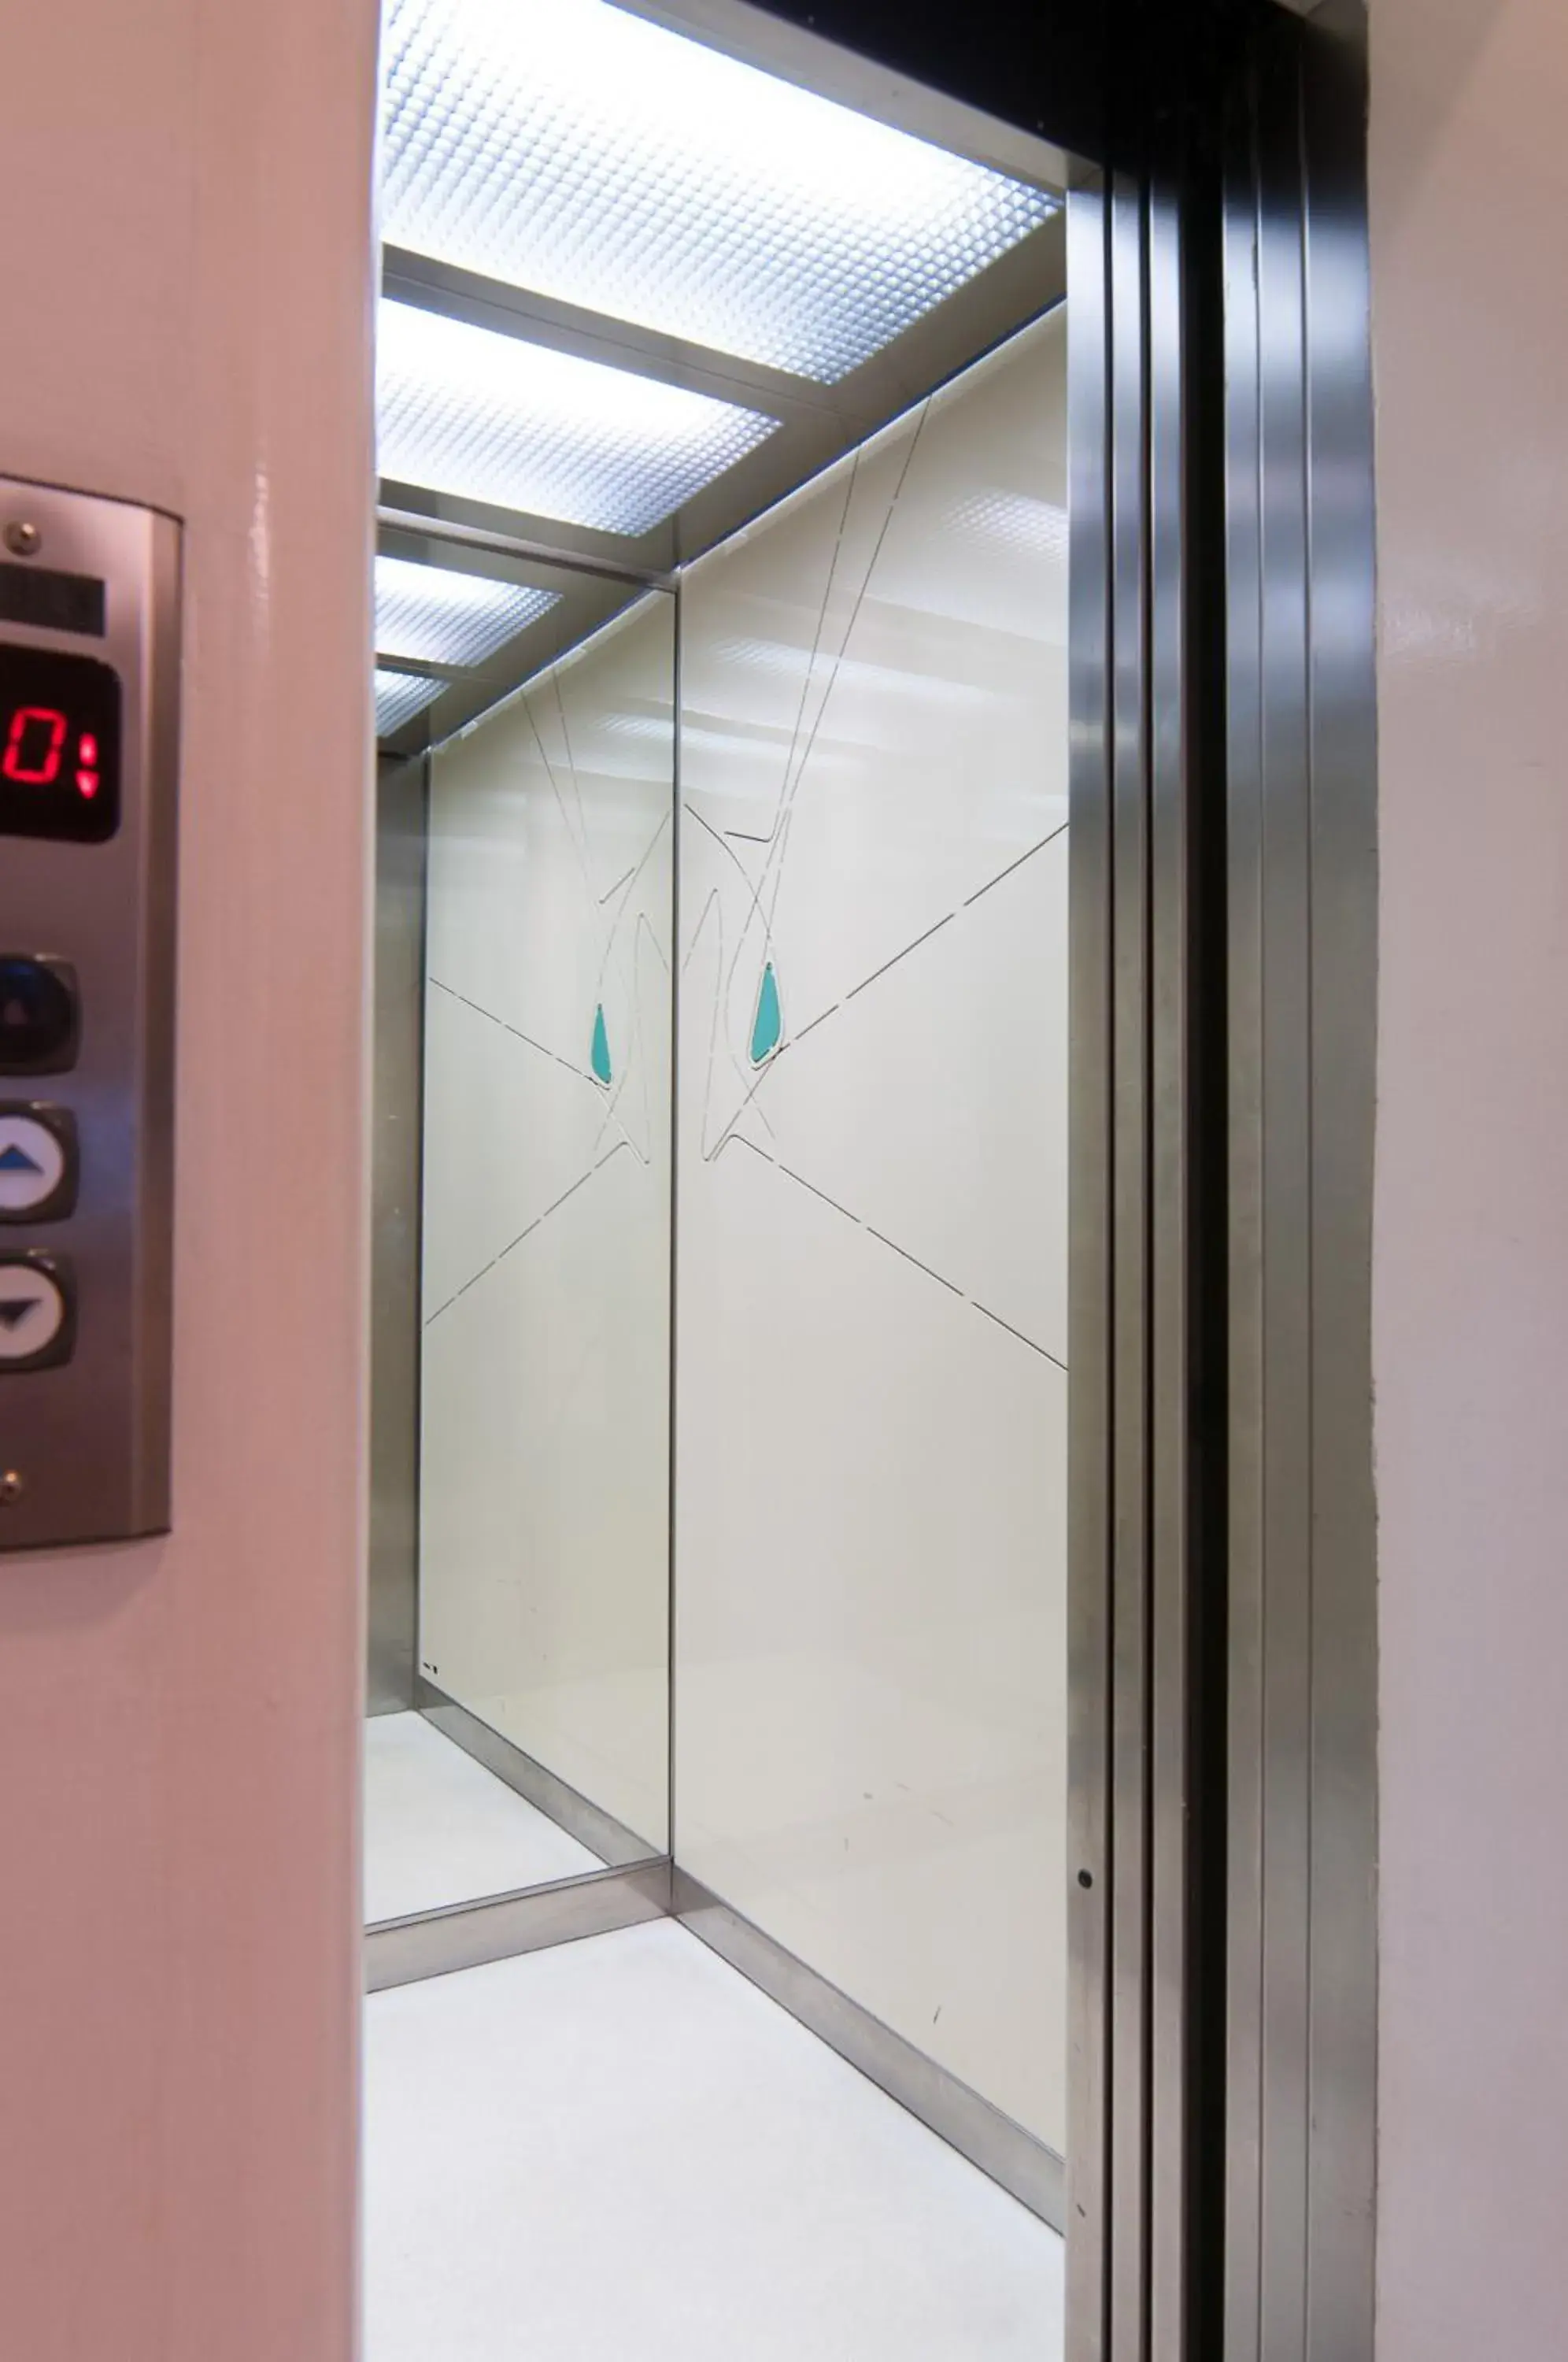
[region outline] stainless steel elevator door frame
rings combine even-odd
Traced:
[[[1185,150],[1156,106],[1140,120],[1132,160],[1072,199],[1074,904],[1073,1992],[1067,2347],[1074,2362],[1335,2362],[1372,2352],[1375,2053],[1375,1663],[1369,1318],[1375,909],[1371,425],[1362,62],[1350,0],[1307,28],[1262,7],[1201,61]]]
[[[1187,2353],[1198,2218],[1192,2191],[1194,1946],[1203,1900],[1198,1874],[1213,1816],[1199,1809],[1191,1645],[1199,1578],[1193,1416],[1203,1331],[1192,1310],[1219,1209],[1195,1200],[1200,1117],[1196,1045],[1206,1008],[1204,966],[1194,940],[1193,837],[1206,790],[1201,602],[1196,597],[1189,406],[1195,312],[1188,253],[1189,197],[1177,178],[1121,171],[1087,183],[1070,202],[1072,386],[1073,1085],[1070,1816],[1073,2082],[1068,2155],[1068,2352],[1075,2362],[1134,2362]]]
[[[1225,2362],[1352,2362],[1373,2346],[1376,2043],[1375,1518],[1372,1471],[1370,1308],[1376,936],[1375,632],[1370,304],[1364,182],[1364,23],[1358,9],[1330,6],[1311,25],[1260,21],[1231,85],[1224,208],[1230,733],[1231,1601]]]

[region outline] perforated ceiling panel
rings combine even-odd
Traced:
[[[459,666],[479,665],[531,622],[558,603],[559,593],[447,568],[380,555],[375,563],[375,647],[380,656]]]
[[[1051,196],[596,0],[387,0],[382,233],[392,244],[754,361],[828,382],[844,376],[1025,236],[1056,208]]]
[[[377,667],[374,673],[376,728],[378,737],[388,736],[436,701],[447,684],[419,676],[396,673]]]
[[[631,535],[647,531],[773,432],[776,422],[750,410],[398,303],[383,301],[380,315],[378,376],[379,468],[383,477],[582,526]]]

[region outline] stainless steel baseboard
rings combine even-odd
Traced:
[[[365,1990],[372,1992],[665,1917],[671,1908],[671,1869],[668,1860],[594,1872],[575,1879],[369,1926],[364,1938]]]
[[[678,1868],[673,1874],[673,1909],[679,1922],[1051,2227],[1062,2232],[1066,2222],[1066,2172],[1060,2157]]]
[[[420,1675],[417,1680],[414,1701],[418,1711],[450,1740],[535,1806],[612,1869],[657,1862],[662,1851],[631,1830]]]

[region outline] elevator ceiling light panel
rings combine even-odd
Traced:
[[[1057,208],[1047,193],[859,114],[598,0],[387,0],[382,233],[391,244],[668,335],[824,382],[841,379],[1010,248]]]
[[[381,656],[456,666],[479,666],[525,626],[558,602],[559,594],[540,588],[381,555],[375,561],[375,648]]]
[[[390,671],[378,667],[374,673],[376,730],[378,738],[387,737],[434,702],[447,685],[444,680]]]
[[[778,422],[748,409],[396,302],[382,301],[380,313],[378,378],[379,469],[384,478],[569,524],[627,535],[646,532],[767,437]]]

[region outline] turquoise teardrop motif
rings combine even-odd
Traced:
[[[602,1086],[609,1087],[613,1077],[603,1008],[601,1002],[596,1007],[591,1038],[591,1065],[594,1076]]]
[[[751,1038],[750,1054],[753,1065],[761,1065],[774,1051],[780,1041],[782,1028],[780,999],[773,965],[770,961],[765,966],[759,989]]]

